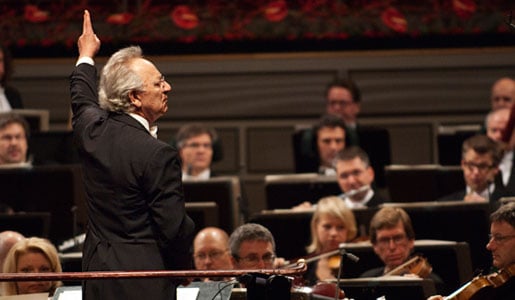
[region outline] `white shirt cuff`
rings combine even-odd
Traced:
[[[78,59],[75,66],[77,66],[83,63],[84,63],[94,66],[95,64],[93,59],[89,57],[82,57]]]

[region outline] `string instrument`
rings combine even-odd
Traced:
[[[496,272],[486,275],[478,276],[473,279],[445,298],[445,300],[468,300],[479,293],[487,288],[496,288],[501,286],[508,281],[511,277],[515,276],[515,264],[511,264],[509,267],[501,269],[500,271]]]
[[[431,274],[432,270],[432,266],[428,263],[427,259],[419,255],[416,255],[404,263],[385,274],[383,276],[401,275],[408,274],[412,274],[416,275],[421,278],[427,278]]]

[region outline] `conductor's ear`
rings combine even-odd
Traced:
[[[140,93],[137,91],[134,90],[129,92],[129,98],[132,104],[136,107],[141,107],[141,102]]]

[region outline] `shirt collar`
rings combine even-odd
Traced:
[[[157,126],[153,126],[151,127],[149,126],[149,122],[143,117],[137,114],[133,113],[127,113],[136,120],[141,124],[142,124],[147,131],[155,138],[157,138],[157,130],[158,130]]]
[[[362,201],[354,201],[352,200],[348,197],[343,198],[344,201],[347,207],[352,208],[357,208],[366,207],[366,204],[370,201],[374,194],[374,191],[371,189],[369,189],[367,193],[365,195],[361,200]]]
[[[183,172],[182,175],[183,180],[206,180],[210,178],[210,169],[207,169],[197,175],[196,176],[187,174],[187,172]]]

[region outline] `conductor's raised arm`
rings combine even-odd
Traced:
[[[86,57],[93,58],[100,48],[101,43],[100,41],[94,32],[92,25],[91,20],[90,14],[88,10],[85,9],[83,19],[83,31],[81,36],[79,37],[78,42],[79,58]]]

